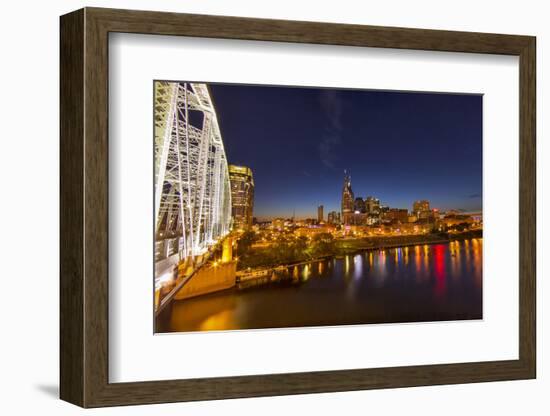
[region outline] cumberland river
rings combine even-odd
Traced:
[[[221,330],[354,324],[407,322],[476,319],[482,319],[482,261],[483,239],[478,238],[441,244],[424,245],[364,252],[292,267],[276,281],[242,285],[225,291],[174,302],[170,316],[163,324],[163,331]]]

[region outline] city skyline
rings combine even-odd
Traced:
[[[375,196],[385,205],[411,210],[413,202],[420,199],[429,199],[433,207],[445,210],[477,211],[482,209],[482,95],[453,94],[277,87],[225,84],[209,84],[216,108],[229,163],[247,166],[253,171],[256,184],[254,207],[254,216],[261,220],[277,218],[316,218],[318,205],[324,205],[325,212],[340,211],[340,195],[344,170],[350,174],[355,195],[360,197]]]
[[[481,96],[473,96],[233,86],[211,86],[203,83],[159,81],[155,82],[154,122],[154,200],[155,204],[154,285],[155,332],[174,332],[482,319],[483,218],[481,209]],[[479,211],[463,213],[465,206]]]
[[[334,212],[339,214],[343,214],[342,201],[342,190],[340,190],[340,202],[338,206],[333,209],[329,209],[325,210],[325,205],[322,203],[314,207],[310,215],[298,216],[294,211],[289,215],[274,216],[267,218],[258,218],[255,213],[253,216],[260,222],[268,222],[273,220],[286,219],[293,219],[298,221],[307,220],[327,221],[324,217],[328,214]],[[351,202],[353,207],[350,211],[351,213],[356,212],[355,208],[355,204],[360,199],[362,203],[366,204],[369,198],[371,198],[377,201],[380,207],[384,207],[390,209],[403,209],[408,211],[408,213],[412,214],[416,211],[415,206],[420,203],[425,203],[430,204],[430,201],[423,199],[417,199],[413,200],[406,206],[393,206],[384,203],[384,200],[376,195],[359,195],[354,192],[354,198]],[[438,207],[432,206],[429,211],[435,210],[442,213],[475,213],[482,212],[482,208],[469,210],[458,208],[450,208],[442,209]],[[320,212],[325,213],[320,216]],[[320,219],[322,215],[323,220]]]

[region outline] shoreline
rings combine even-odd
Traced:
[[[453,241],[462,241],[474,238],[483,238],[482,230],[476,230],[454,235],[453,238],[442,238],[435,240],[425,240],[384,244],[378,244],[374,246],[367,246],[343,249],[337,250],[333,253],[310,259],[284,264],[271,265],[267,267],[261,267],[248,270],[243,270],[237,271],[237,276],[239,282],[243,276],[247,281],[265,278],[270,272],[273,273],[277,271],[277,269],[293,267],[317,262],[329,259],[358,254],[362,252],[369,252],[381,250],[408,247],[439,244],[447,244]],[[347,240],[347,242],[352,241],[356,241],[365,242],[366,238],[359,240]],[[254,275],[263,272],[267,275],[260,275],[252,277]]]

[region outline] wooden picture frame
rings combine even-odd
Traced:
[[[60,395],[62,399],[83,407],[92,407],[342,391],[536,378],[535,278],[536,227],[535,130],[535,65],[536,41],[534,37],[524,36],[336,24],[92,8],[86,8],[62,16],[60,22],[61,110],[60,227]],[[287,42],[511,55],[519,56],[520,75],[519,86],[520,154],[519,217],[519,359],[514,360],[297,373],[126,383],[110,383],[108,377],[108,122],[108,36],[110,32]]]

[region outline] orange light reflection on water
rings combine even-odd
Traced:
[[[234,310],[227,309],[210,316],[202,322],[199,326],[199,331],[220,330],[234,328],[236,325],[234,318]]]

